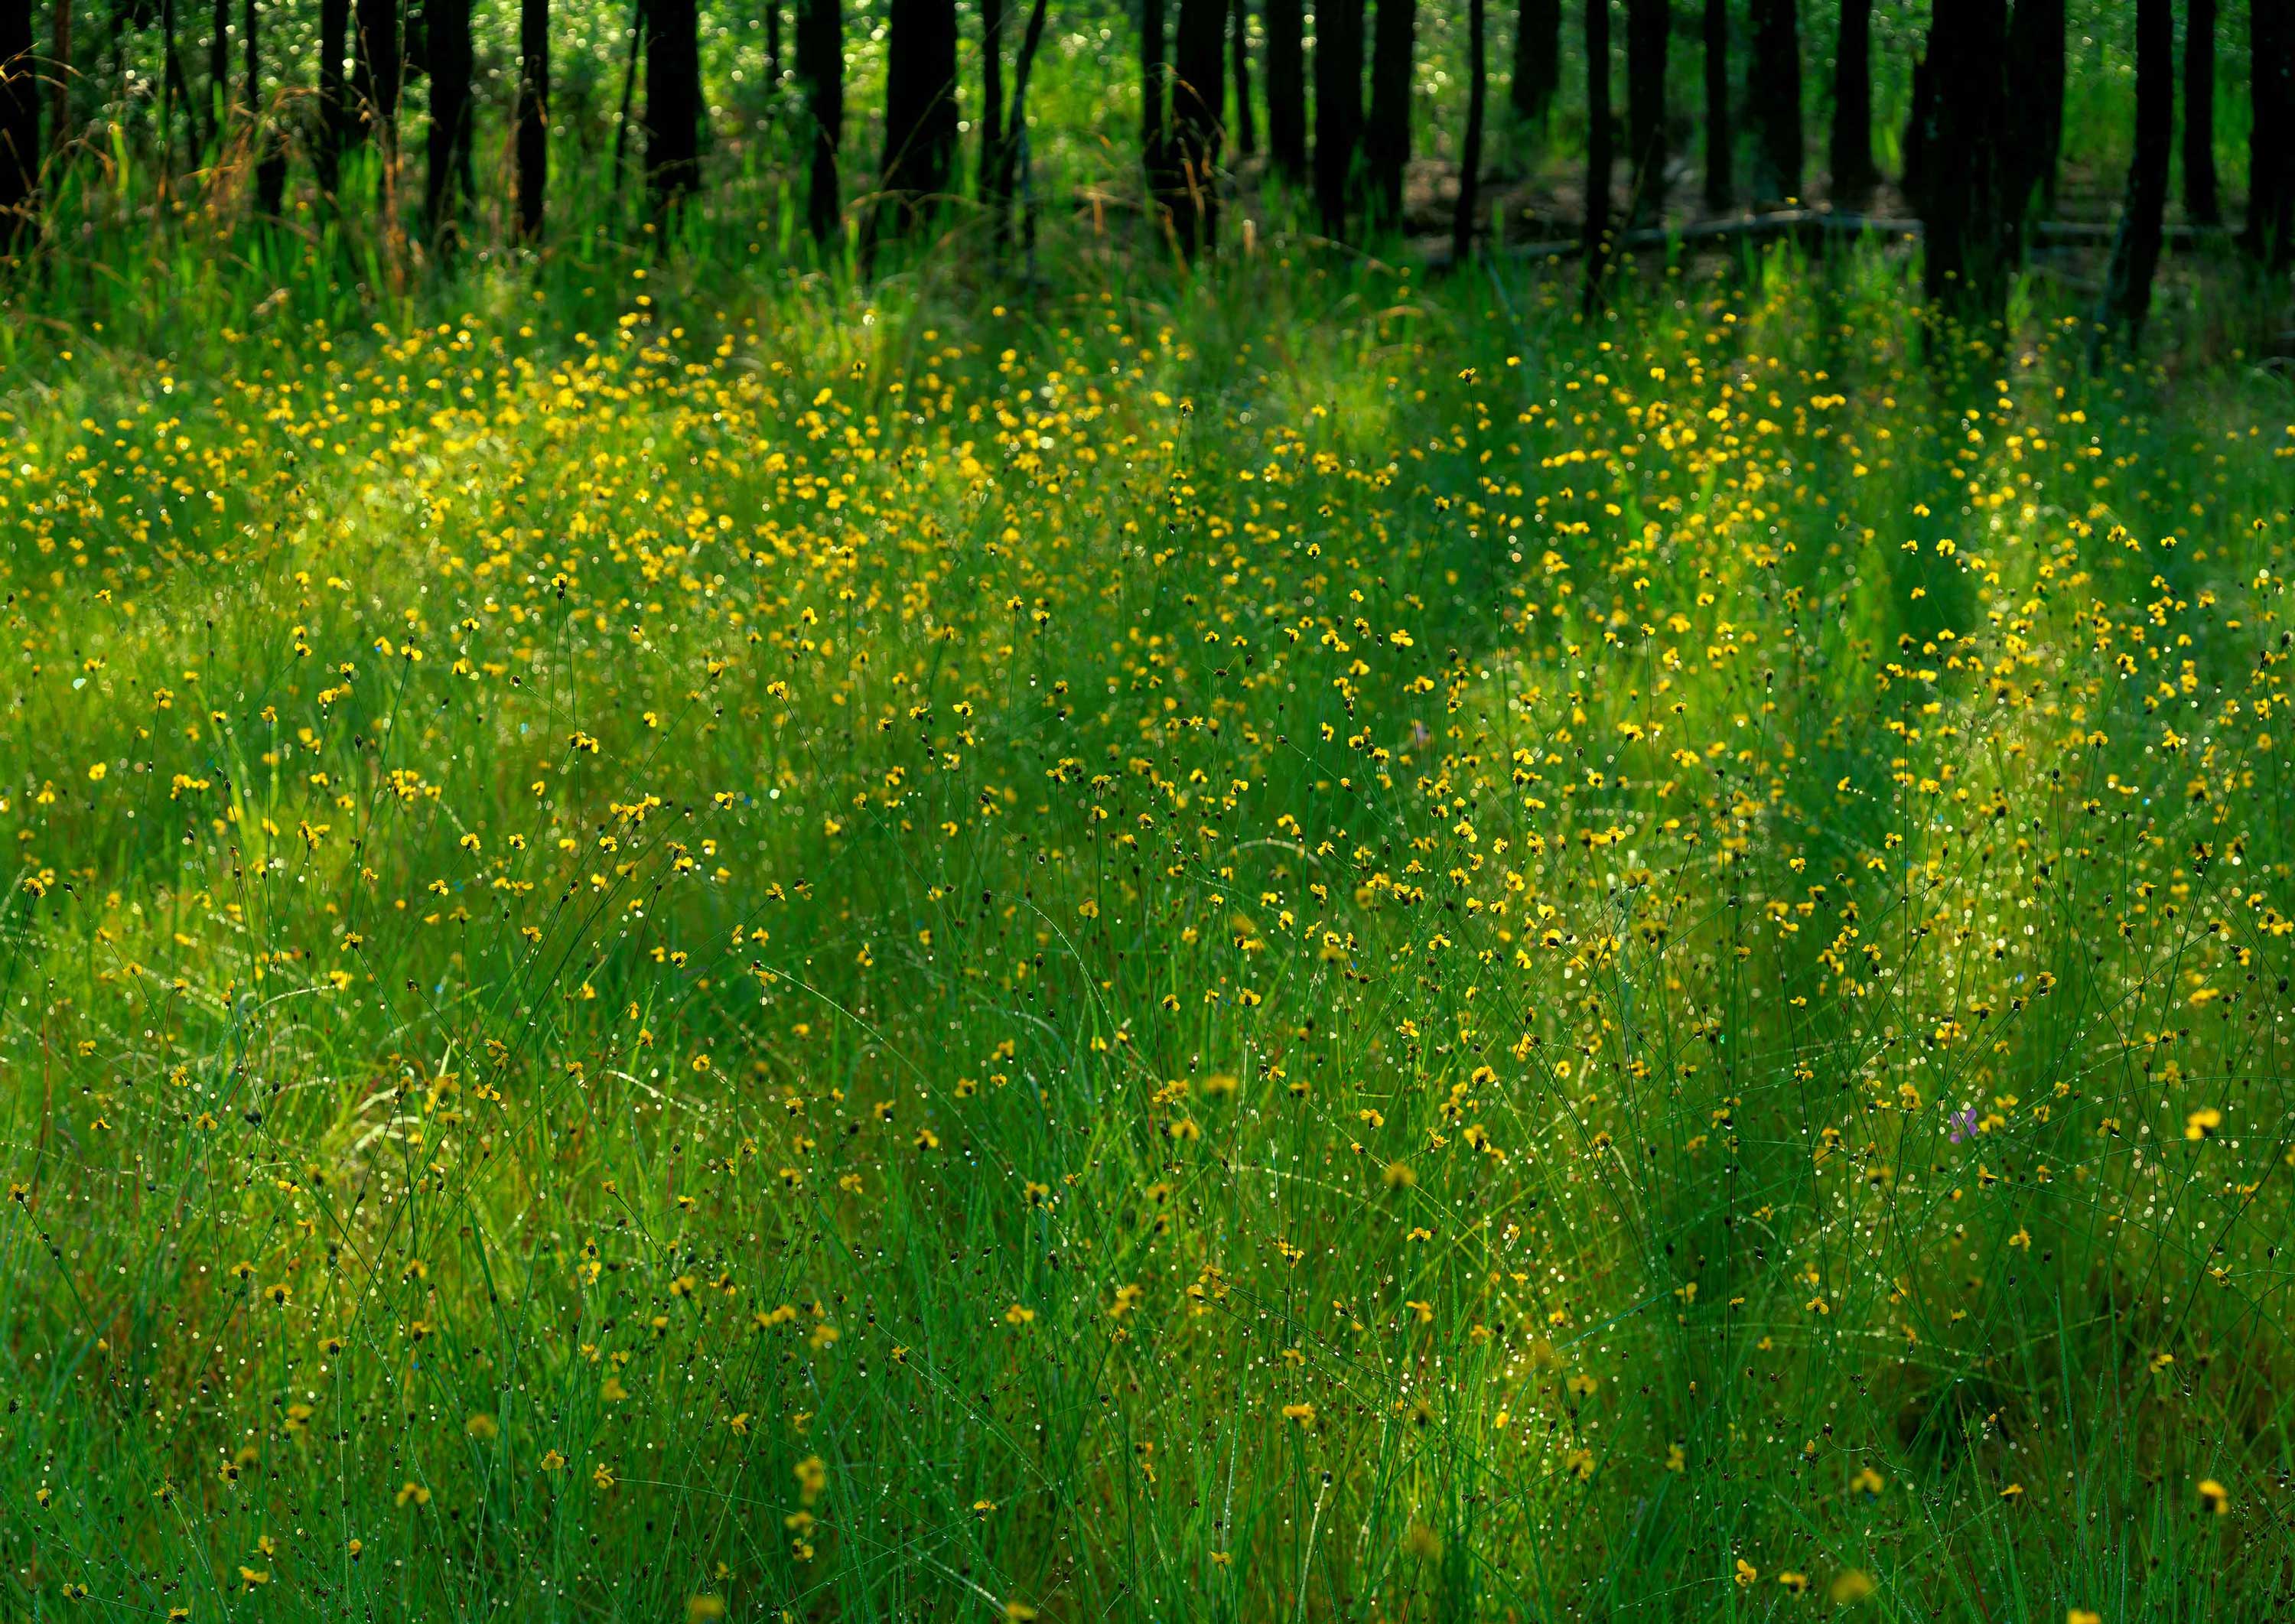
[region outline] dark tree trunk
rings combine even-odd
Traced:
[[[2250,142],[2250,183],[2243,247],[2266,270],[2281,273],[2295,257],[2295,9],[2284,0],[2251,0],[2250,11],[2252,119]]]
[[[1747,117],[1755,135],[1753,193],[1757,204],[1776,204],[1797,198],[1801,194],[1804,137],[1801,105],[1801,72],[1797,0],[1752,0],[1752,42],[1747,88]]]
[[[1217,172],[1221,142],[1228,0],[1180,0],[1175,32],[1172,112],[1174,224],[1183,250],[1192,256],[1215,248],[1217,222]]]
[[[1452,253],[1454,262],[1463,265],[1474,255],[1481,162],[1484,132],[1487,77],[1486,45],[1486,0],[1469,0],[1468,31],[1468,110],[1461,148],[1459,187],[1452,221]]]
[[[2220,224],[2221,214],[2218,178],[2214,153],[2217,0],[2188,0],[2184,72],[2185,112],[2181,155],[2185,212],[2194,224],[2211,226]]]
[[[984,201],[992,201],[1002,151],[1002,119],[1004,101],[1002,52],[1009,0],[982,0],[983,41],[983,104],[977,192]]]
[[[2003,320],[2013,249],[2004,207],[2000,155],[2007,122],[2004,59],[2007,24],[2004,0],[1936,0],[1915,114],[1919,207],[1924,223],[1923,291],[1937,312],[1966,326],[1989,327]]]
[[[430,81],[430,102],[426,179],[425,216],[435,253],[450,257],[457,244],[461,208],[470,192],[473,58],[470,0],[424,0],[426,47]]]
[[[1364,0],[1320,0],[1315,59],[1315,131],[1314,176],[1316,200],[1326,235],[1343,240],[1347,236],[1350,197],[1362,133],[1362,90]]]
[[[1513,111],[1524,122],[1542,126],[1561,84],[1561,0],[1521,0],[1518,13],[1515,49],[1509,94]]]
[[[1257,152],[1257,137],[1251,89],[1249,39],[1249,0],[1234,0],[1231,42],[1231,70],[1234,82],[1236,117],[1234,129],[1237,152],[1247,157]]]
[[[1831,193],[1835,201],[1860,208],[1868,200],[1880,178],[1873,156],[1871,69],[1870,65],[1872,0],[1842,0],[1839,16],[1839,35],[1834,68],[1833,122],[1830,134],[1829,164]]]
[[[1363,132],[1364,216],[1367,228],[1373,233],[1400,229],[1402,222],[1404,182],[1411,149],[1411,93],[1417,0],[1376,0],[1368,118]]]
[[[1012,96],[990,196],[994,213],[994,238],[1000,251],[1009,240],[1009,210],[1017,176],[1025,161],[1026,150],[1025,95],[1046,22],[1046,0],[1033,0],[1016,64]],[[1033,220],[1028,232],[1033,251]]]
[[[387,161],[395,146],[396,109],[402,78],[402,60],[397,0],[355,0],[355,37],[351,94],[360,123],[352,126],[355,136],[371,128],[383,147]]]
[[[1997,158],[2011,251],[2021,257],[2025,224],[2035,214],[2054,208],[2059,167],[2066,77],[2065,0],[2017,0],[2008,25],[2005,147]]]
[[[636,80],[640,63],[645,51],[649,27],[650,8],[648,0],[633,0],[628,50],[617,109],[611,183],[613,194],[618,198],[625,167],[625,152]]]
[[[1735,202],[1733,120],[1731,116],[1728,54],[1730,20],[1728,0],[1704,0],[1703,23],[1703,57],[1705,128],[1703,200],[1709,212],[1719,213],[1727,210]]]
[[[1304,20],[1303,0],[1264,0],[1262,15],[1266,37],[1264,63],[1269,151],[1274,168],[1290,180],[1301,180],[1308,174],[1305,84]]]
[[[253,126],[257,151],[256,178],[256,211],[264,217],[276,219],[283,205],[287,156],[283,137],[266,116],[261,85],[258,0],[244,0],[242,16],[246,103]]]
[[[957,54],[958,29],[954,0],[893,0],[889,10],[886,68],[886,137],[880,173],[882,188],[894,200],[890,219],[872,219],[872,230],[902,230],[911,219],[929,213],[950,190],[958,140]]]
[[[344,69],[350,12],[349,0],[320,0],[320,50],[315,166],[321,194],[331,198],[337,191],[339,179],[339,160],[353,127],[354,113]]]
[[[1141,155],[1149,210],[1159,220],[1169,207],[1171,186],[1166,121],[1167,59],[1167,32],[1164,0],[1141,0]]]
[[[1670,31],[1670,0],[1626,0],[1628,122],[1632,213],[1638,218],[1653,220],[1662,216],[1667,187],[1666,75]]]
[[[698,184],[699,100],[697,0],[648,0],[650,17],[646,60],[645,160],[648,192],[662,249],[674,215]]]
[[[813,129],[808,201],[808,224],[817,242],[827,243],[842,227],[838,158],[844,108],[841,0],[796,0],[795,53],[796,75],[804,86]]]
[[[0,0],[0,258],[20,253],[37,236],[37,191],[40,173],[39,86],[35,69],[31,0]]]
[[[1613,143],[1609,0],[1585,0],[1588,144],[1583,233],[1583,309],[1589,316],[1602,306],[1611,247]]]
[[[172,178],[175,162],[176,120],[179,111],[189,120],[194,110],[178,48],[178,33],[175,0],[161,0],[160,19],[162,39],[161,133],[163,181]]]
[[[231,5],[230,0],[214,0],[209,61],[208,120],[208,144],[219,153],[226,135],[230,106],[230,59],[228,32]]]
[[[518,224],[520,237],[528,242],[538,241],[543,232],[548,175],[548,110],[550,95],[549,0],[520,0],[520,65],[515,113]]]
[[[780,0],[767,0],[764,11],[766,78],[768,94],[775,93],[780,83],[783,69],[782,12]]]
[[[2150,306],[2152,284],[2160,250],[2174,134],[2174,29],[2169,0],[2136,0],[2136,139],[2122,216],[2114,240],[2098,322],[2099,332],[2122,331],[2131,351],[2139,345]]]

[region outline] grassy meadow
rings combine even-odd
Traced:
[[[1009,1620],[2184,1619],[2281,1616],[2295,1591],[2290,1010],[2295,398],[2225,341],[2091,368],[2082,324],[2037,282],[2009,352],[1929,361],[1891,251],[1644,271],[1589,324],[1571,273],[1503,262],[1438,282],[1270,233],[1200,278],[1070,243],[1053,223],[1055,279],[1017,290],[926,267],[878,279],[587,250],[380,299],[257,276],[16,330],[0,388],[8,665],[0,817],[12,854],[0,959],[0,1616],[12,1620]]]

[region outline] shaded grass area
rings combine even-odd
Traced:
[[[2295,418],[2283,382],[2242,368],[2091,375],[2043,306],[2008,360],[1925,370],[1898,270],[1882,258],[1650,279],[1613,321],[1579,322],[1573,285],[1507,269],[1432,287],[1276,240],[1197,283],[1059,244],[1067,290],[1017,298],[927,270],[875,286],[619,260],[409,292],[392,319],[220,291],[166,338],[18,334],[1,423],[12,655],[0,1210],[0,1566],[14,1611],[263,1617],[1657,1617],[1857,1606],[1884,1617],[2261,1616],[2285,1591],[2288,892],[2283,593]]]

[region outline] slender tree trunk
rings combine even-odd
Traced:
[[[40,172],[39,88],[36,69],[31,0],[0,0],[0,260],[15,256],[29,246],[37,237],[37,191]]]
[[[2004,59],[2007,24],[2004,0],[1935,0],[1916,111],[1920,208],[1923,222],[1923,291],[1932,309],[1966,327],[1989,327],[2003,321],[2013,250],[2004,205],[2000,153],[2007,122]]]
[[[1364,0],[1319,0],[1314,66],[1315,112],[1314,184],[1318,207],[1326,235],[1342,240],[1347,236],[1350,197],[1362,132],[1362,94]]]
[[[518,224],[519,237],[529,243],[540,241],[543,226],[548,175],[548,110],[550,97],[550,0],[520,0],[520,61],[515,114]]]
[[[612,167],[612,193],[619,198],[636,80],[650,29],[651,8],[649,0],[633,0],[629,42],[618,104]]]
[[[327,199],[334,197],[339,183],[339,161],[351,127],[353,114],[344,66],[349,22],[349,0],[320,0],[320,49],[315,166],[320,191]]]
[[[193,109],[178,48],[178,35],[175,0],[161,0],[162,63],[161,114],[163,181],[172,178],[175,167],[176,119],[181,111],[188,119]]]
[[[473,56],[470,0],[424,0],[426,51],[431,86],[426,179],[425,216],[434,251],[442,257],[450,257],[458,245],[460,212],[466,197],[471,135]]]
[[[1842,0],[1834,82],[1834,109],[1830,139],[1829,163],[1831,193],[1835,201],[1861,208],[1881,178],[1873,157],[1871,70],[1870,64],[1872,0]]]
[[[651,15],[646,61],[645,156],[648,192],[658,234],[657,246],[666,249],[672,219],[698,184],[699,89],[697,0],[649,0]]]
[[[363,126],[372,128],[382,148],[387,165],[396,150],[396,120],[402,75],[400,22],[397,0],[355,0],[355,34],[351,94]]]
[[[870,229],[901,231],[913,219],[928,214],[950,190],[958,140],[957,54],[958,31],[954,0],[890,0],[886,66],[886,137],[880,173],[882,189],[894,200],[889,222],[872,218]]]
[[[769,94],[778,90],[783,71],[782,10],[780,0],[767,0],[764,11],[766,81]]]
[[[1801,195],[1804,137],[1801,107],[1801,67],[1799,37],[1799,0],[1752,0],[1752,43],[1747,90],[1748,118],[1756,135],[1752,192],[1757,203],[1774,205]]]
[[[230,0],[214,0],[212,17],[209,60],[209,86],[208,100],[208,145],[219,153],[226,135],[230,108],[230,58],[228,33],[231,6]]]
[[[1455,264],[1464,265],[1474,254],[1481,163],[1484,132],[1487,74],[1486,48],[1486,0],[1468,0],[1468,110],[1461,148],[1459,188],[1452,220],[1452,257]]]
[[[1236,118],[1234,127],[1237,150],[1243,156],[1252,156],[1257,151],[1257,136],[1251,88],[1249,37],[1250,0],[1234,0],[1230,66],[1234,82]]]
[[[1997,159],[2011,252],[2021,258],[2027,222],[2037,213],[2053,210],[2059,172],[2066,71],[2066,0],[2016,0],[2007,35],[2005,146]]]
[[[992,201],[1001,151],[1004,99],[1002,52],[1009,0],[982,0],[983,41],[983,104],[977,192],[984,202]]]
[[[2250,0],[2252,122],[2250,141],[2250,189],[2243,247],[2266,271],[2283,273],[2295,257],[2295,9],[2285,0]]]
[[[1046,21],[1046,0],[1033,0],[1016,63],[1012,95],[989,196],[994,214],[994,240],[1000,253],[1008,245],[1010,211],[1017,172],[1026,148],[1025,94]]]
[[[1520,0],[1515,55],[1509,93],[1511,105],[1519,120],[1542,127],[1561,83],[1562,0]]]
[[[1734,158],[1734,131],[1731,113],[1728,52],[1730,22],[1729,0],[1704,0],[1703,20],[1703,58],[1705,127],[1703,200],[1708,212],[1722,213],[1735,203]]]
[[[1166,127],[1167,31],[1164,0],[1141,0],[1141,154],[1149,211],[1159,221],[1169,208],[1171,185]]]
[[[1612,199],[1613,143],[1609,0],[1585,0],[1586,94],[1588,126],[1582,303],[1585,313],[1590,316],[1602,306],[1612,242]]]
[[[256,184],[257,212],[265,218],[276,219],[282,210],[287,159],[286,146],[282,135],[268,115],[262,92],[258,0],[243,0],[244,97],[253,125],[257,152]]]
[[[2122,216],[2113,243],[2098,321],[2098,336],[2115,329],[2124,333],[2131,352],[2140,345],[2160,250],[2174,134],[2174,29],[2170,0],[2136,0],[2136,138]]]
[[[2217,0],[2188,0],[2184,67],[2185,114],[2181,152],[2185,213],[2194,224],[2214,227],[2221,222],[2220,197],[2214,148]]]
[[[1274,169],[1295,183],[1308,175],[1304,13],[1303,0],[1262,0],[1262,19],[1266,35],[1264,66],[1269,151]]]
[[[1626,0],[1628,119],[1632,212],[1638,218],[1654,220],[1662,216],[1667,187],[1666,75],[1670,31],[1670,0]]]
[[[1173,147],[1175,223],[1182,249],[1191,256],[1212,251],[1217,244],[1217,174],[1221,145],[1228,0],[1180,0],[1174,42],[1172,120]]]
[[[844,108],[841,0],[796,0],[795,52],[796,75],[804,86],[813,128],[808,200],[808,224],[816,241],[825,244],[843,228],[838,161]]]
[[[1367,229],[1373,233],[1399,230],[1402,224],[1404,182],[1411,148],[1411,94],[1417,0],[1376,0],[1368,118],[1363,132],[1364,216]]]
[[[73,0],[54,0],[52,7],[51,70],[54,76],[51,92],[51,128],[48,138],[52,153],[61,154],[71,136],[73,126],[70,107],[70,88],[73,55]]]

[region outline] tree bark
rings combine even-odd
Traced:
[[[1561,0],[1521,0],[1518,13],[1515,58],[1509,92],[1511,105],[1519,120],[1542,126],[1561,84]]]
[[[31,0],[0,0],[0,259],[21,253],[37,237],[37,190],[40,173],[39,88],[35,64]]]
[[[994,236],[1000,250],[1009,238],[1009,210],[1019,170],[1024,161],[1026,149],[1025,95],[1045,25],[1047,0],[1033,0],[1016,63],[1012,97],[990,196],[995,213]]]
[[[1461,148],[1459,187],[1452,220],[1452,256],[1455,263],[1464,265],[1474,254],[1481,162],[1484,132],[1487,72],[1486,52],[1486,0],[1469,0],[1468,31],[1468,110]]]
[[[813,129],[810,153],[808,224],[816,242],[826,244],[842,227],[838,158],[844,108],[841,0],[796,0],[795,53],[796,75],[804,86]]]
[[[320,0],[320,49],[315,166],[321,194],[331,199],[339,189],[340,156],[351,134],[354,115],[344,69],[349,20],[349,0]]]
[[[698,184],[699,102],[697,0],[649,0],[650,20],[646,58],[645,160],[648,191],[657,233],[657,248],[666,248],[667,233],[680,207]]]
[[[2174,131],[2174,29],[2169,0],[2136,0],[2136,143],[2128,175],[2126,200],[2109,264],[2098,322],[2099,337],[2114,330],[2124,334],[2130,351],[2139,346],[2150,306],[2153,280],[2161,249],[2164,208],[2168,183]]]
[[[2027,223],[2037,214],[2054,210],[2059,169],[2066,78],[2066,0],[2017,0],[2008,24],[2005,146],[1998,158],[2011,250],[2021,256]]]
[[[2185,113],[2181,156],[2185,213],[2195,224],[2217,225],[2221,220],[2220,193],[2214,151],[2217,0],[2188,0],[2184,68]]]
[[[882,188],[893,198],[889,221],[880,210],[870,229],[902,231],[912,221],[929,214],[950,190],[958,142],[957,49],[958,32],[955,0],[892,0],[888,15],[886,144],[880,170]]]
[[[1364,216],[1367,229],[1373,233],[1399,230],[1402,224],[1404,184],[1411,148],[1411,96],[1417,0],[1376,0],[1368,118],[1363,130]]]
[[[1842,0],[1834,81],[1834,107],[1828,163],[1831,194],[1834,202],[1862,208],[1881,179],[1873,156],[1870,50],[1872,0]]]
[[[1248,25],[1250,13],[1249,0],[1233,0],[1230,69],[1233,77],[1236,115],[1234,128],[1237,153],[1246,157],[1256,153],[1257,135],[1251,87]]]
[[[2250,192],[2242,245],[2248,254],[2270,273],[2283,273],[2295,257],[2295,10],[2284,0],[2251,0],[2250,11],[2252,117],[2250,139]]]
[[[778,92],[783,69],[782,11],[780,0],[767,0],[764,9],[766,83],[768,94]]]
[[[1323,0],[1319,4],[1315,61],[1315,129],[1314,176],[1316,200],[1326,235],[1342,240],[1347,236],[1350,197],[1362,131],[1362,90],[1364,0]]]
[[[993,199],[1003,141],[1001,127],[1004,102],[1002,52],[1009,0],[982,0],[982,63],[983,106],[980,126],[980,152],[977,174],[977,192],[984,202]]]
[[[397,0],[355,0],[355,34],[351,93],[358,122],[352,126],[354,139],[362,139],[370,128],[383,146],[387,160],[395,145],[396,111],[403,71]]]
[[[1752,0],[1752,43],[1747,89],[1748,118],[1756,136],[1752,192],[1757,203],[1774,206],[1801,195],[1804,135],[1801,109],[1801,72],[1797,0]]]
[[[548,109],[550,97],[549,0],[520,0],[520,62],[515,115],[518,221],[519,237],[528,242],[539,241],[543,231],[548,176]]]
[[[257,213],[265,218],[276,219],[282,210],[287,158],[284,138],[268,117],[262,93],[258,0],[243,0],[244,97],[251,118],[257,152],[256,176]]]
[[[1915,112],[1919,208],[1924,226],[1923,292],[1937,314],[1967,326],[1989,327],[2003,321],[2013,254],[2004,203],[2000,154],[2007,122],[2004,59],[2007,24],[2004,0],[1936,0],[1923,69],[1916,78],[1922,88]]]
[[[1586,314],[1593,314],[1602,306],[1611,247],[1613,143],[1611,101],[1610,0],[1585,0],[1585,22],[1588,127],[1582,305]]]
[[[1637,219],[1655,220],[1662,216],[1667,187],[1666,75],[1671,22],[1670,0],[1626,0],[1628,124],[1631,211]]]
[[[1728,53],[1730,20],[1728,0],[1704,0],[1703,21],[1703,56],[1705,128],[1703,200],[1709,212],[1720,213],[1729,208],[1735,202],[1734,160],[1734,132],[1731,114]]]
[[[1269,151],[1272,165],[1278,173],[1295,182],[1308,174],[1303,0],[1263,0],[1262,18],[1266,35],[1264,69]]]
[[[470,193],[473,58],[470,0],[424,0],[426,51],[431,86],[426,179],[425,216],[434,251],[441,257],[451,256],[458,243],[460,208]]]
[[[1174,45],[1172,120],[1174,169],[1174,223],[1183,251],[1191,255],[1211,251],[1216,245],[1218,204],[1216,175],[1221,143],[1228,0],[1180,0]]]

